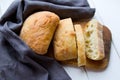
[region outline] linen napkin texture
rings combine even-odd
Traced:
[[[56,13],[61,19],[71,17],[73,20],[84,19],[92,18],[94,16],[95,10],[96,9],[90,8],[90,7],[87,1],[88,0],[15,0],[0,19],[0,80],[71,80],[71,78],[69,76],[58,62],[51,58],[39,55],[34,52],[20,39],[19,34],[23,24],[24,20],[30,15],[36,12],[41,11],[50,11]]]

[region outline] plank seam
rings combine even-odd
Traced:
[[[115,50],[120,60],[120,55],[113,41],[112,42],[111,45],[112,43],[113,47]]]
[[[90,80],[88,74],[88,73],[85,67],[83,67],[85,73],[88,80]]]

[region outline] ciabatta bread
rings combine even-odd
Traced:
[[[40,11],[42,12],[37,12],[29,16],[25,21],[21,30],[20,36],[23,41],[35,52],[39,54],[43,54],[42,55],[46,53],[47,53],[48,48],[51,41],[56,28],[58,24],[60,19],[59,18],[57,15],[51,12],[45,11]]]
[[[104,25],[103,30],[103,36],[104,44],[105,50],[104,48],[105,52],[105,58],[101,60],[97,60],[97,61],[86,58],[86,63],[85,67],[88,69],[97,70],[102,70],[106,68],[108,66],[110,54],[111,41],[112,37],[111,39],[111,34],[110,30],[106,27]],[[77,59],[73,59],[71,60],[61,61],[60,63],[64,65],[72,66],[77,67],[78,67],[78,64]],[[82,27],[84,27],[83,25]]]
[[[88,22],[86,26],[84,28],[84,33],[85,39],[86,49],[85,47],[86,51],[86,54],[89,59],[94,60],[100,60],[104,59],[105,56],[104,49],[103,34],[103,27],[97,20],[93,19],[92,20]]]
[[[85,66],[86,64],[86,58],[85,49],[85,45],[84,34],[82,28],[80,24],[78,24],[74,25],[74,26],[76,34],[77,50],[78,57],[77,58],[78,66]]]
[[[54,47],[54,54],[56,59],[60,61],[62,61],[72,59],[77,58],[76,42],[75,37],[75,32],[73,26],[73,24],[71,18],[66,18],[68,19],[64,19],[60,21],[58,28],[57,28],[55,33],[53,42],[54,44],[53,43]]]

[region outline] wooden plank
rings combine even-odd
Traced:
[[[84,68],[81,67],[79,68],[74,67],[64,66],[64,68],[68,74],[72,79],[73,80],[89,80],[85,71]]]
[[[112,80],[116,80],[120,78],[119,74],[120,72],[120,60],[113,46],[113,45],[112,43],[111,52],[110,59],[108,67],[104,70],[102,71],[95,71],[89,70],[87,69],[88,76],[89,80],[97,80],[95,79],[100,80],[109,80],[107,79]]]

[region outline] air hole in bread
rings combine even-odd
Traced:
[[[93,24],[91,24],[91,27],[93,27]]]
[[[86,36],[89,37],[90,37],[90,33],[88,32],[86,32]]]
[[[93,52],[93,50],[89,49],[88,52]]]
[[[93,58],[95,59],[96,57],[94,54]]]
[[[94,44],[90,43],[91,46]]]

